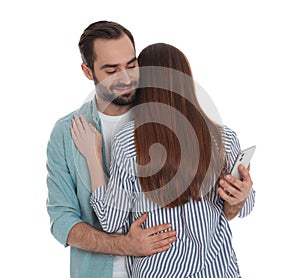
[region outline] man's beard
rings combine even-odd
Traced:
[[[132,81],[129,85],[123,86],[125,87],[132,87],[132,91],[126,94],[120,96],[116,96],[116,95],[113,91],[113,90],[115,86],[113,85],[108,88],[107,87],[100,84],[101,83],[97,83],[96,84],[97,80],[94,80],[94,81],[96,85],[96,91],[99,97],[106,102],[116,104],[114,105],[122,106],[126,106],[132,104],[136,99],[136,91],[137,83],[136,81]],[[118,85],[118,87],[122,86],[124,85]]]

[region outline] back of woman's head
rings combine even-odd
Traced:
[[[173,94],[178,94],[193,102],[197,102],[192,76],[192,72],[188,61],[185,55],[177,48],[171,45],[163,43],[157,43],[149,46],[142,50],[138,58],[138,60],[140,67],[140,100],[151,101],[152,97],[154,99],[166,97],[173,97]],[[155,87],[153,94],[149,94],[149,90],[144,90],[145,87]],[[160,91],[160,94],[156,91]]]
[[[164,207],[172,207],[184,204],[191,199],[200,200],[202,196],[210,190],[214,178],[218,173],[221,144],[221,138],[218,127],[203,112],[197,100],[191,69],[186,56],[179,50],[173,46],[162,43],[147,46],[140,54],[138,58],[140,69],[140,78],[139,91],[135,108],[135,143],[136,147],[139,179],[143,191],[150,200]],[[158,147],[155,152],[154,146],[159,145],[165,149]],[[157,172],[157,165],[162,165]]]
[[[177,48],[171,45],[163,43],[157,43],[148,46],[142,50],[138,57],[139,65],[143,67],[147,66],[164,67],[172,68],[172,69],[180,71],[187,74],[191,76],[192,75],[189,63],[185,55]]]

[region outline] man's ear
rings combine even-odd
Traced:
[[[89,80],[93,80],[93,73],[92,71],[86,64],[82,63],[81,66],[82,70],[85,75]]]

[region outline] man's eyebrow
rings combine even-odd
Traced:
[[[136,61],[137,59],[138,58],[134,57],[129,61],[127,62],[127,66],[128,65]]]
[[[101,70],[107,68],[114,68],[119,66],[121,64],[106,64],[104,65],[100,68]],[[126,65],[130,64],[137,60],[137,59],[138,58],[134,57],[126,63]]]

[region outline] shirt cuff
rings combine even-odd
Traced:
[[[252,188],[250,192],[250,193],[245,203],[238,216],[241,218],[245,217],[250,214],[250,213],[253,209],[255,202],[255,193],[256,193]]]
[[[66,247],[68,247],[68,243],[67,242],[69,234],[71,230],[76,224],[84,222],[81,219],[77,218],[71,218],[67,219],[63,217],[62,218],[58,220],[52,225],[51,230],[52,233],[57,240]]]

